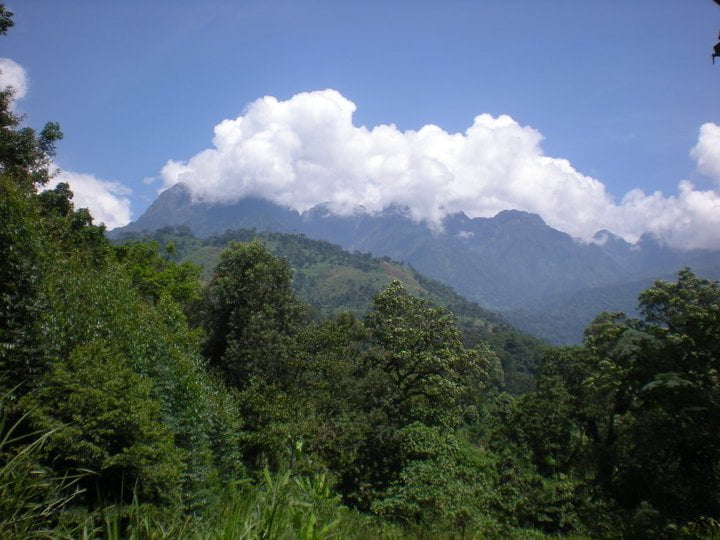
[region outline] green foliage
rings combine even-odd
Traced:
[[[0,173],[5,174],[13,179],[21,190],[31,192],[36,184],[45,185],[51,177],[50,168],[51,159],[54,155],[54,145],[63,136],[57,123],[47,123],[39,134],[30,127],[20,127],[20,118],[11,111],[10,104],[13,98],[13,89],[6,89],[0,92]],[[0,29],[6,29],[7,13],[3,8],[0,18]]]
[[[588,509],[605,500],[603,515],[612,516],[613,505],[626,524],[625,534],[634,537],[678,536],[691,523],[708,523],[720,514],[720,441],[717,428],[720,417],[720,380],[718,376],[720,313],[720,287],[683,269],[676,283],[659,282],[639,296],[644,320],[629,319],[622,313],[602,313],[586,331],[585,347],[551,351],[542,364],[537,390],[519,399],[518,412],[505,436],[530,450],[536,470],[549,479],[560,473],[581,482],[581,499],[572,505],[589,530],[607,531],[612,518],[594,524],[588,520]]]
[[[84,470],[92,472],[81,480],[89,496],[96,496],[105,501],[113,501],[123,493],[125,486],[136,486],[139,494],[144,500],[173,502],[180,499],[181,453],[173,444],[172,432],[161,421],[160,402],[151,395],[152,380],[133,371],[123,357],[111,351],[106,344],[98,341],[74,349],[67,362],[56,364],[37,391],[27,396],[23,404],[40,430],[52,431],[44,450],[63,470],[76,471]],[[126,489],[125,494],[130,495],[132,490]]]
[[[59,256],[82,250],[87,261],[96,264],[102,264],[109,251],[109,243],[104,236],[104,225],[96,226],[92,224],[92,217],[87,209],[82,208],[75,211],[72,201],[73,194],[67,183],[59,183],[52,189],[42,191],[37,198],[44,223],[44,233],[51,237]]]
[[[487,484],[482,477],[483,471],[473,450],[461,444],[456,434],[464,406],[481,397],[483,390],[499,372],[499,362],[489,350],[468,350],[463,347],[454,317],[446,311],[408,294],[399,282],[395,282],[375,298],[374,308],[366,317],[367,338],[357,333],[358,338],[367,340],[367,345],[362,347],[357,371],[349,371],[356,380],[355,407],[364,413],[348,424],[355,436],[363,439],[338,472],[342,475],[340,489],[353,504],[408,526],[437,531],[458,528],[463,530],[481,519]]]
[[[676,283],[658,282],[640,296],[641,310],[645,317],[645,332],[653,337],[641,341],[636,348],[633,364],[623,385],[635,397],[618,431],[618,459],[621,465],[616,486],[618,497],[627,505],[635,505],[645,500],[667,518],[687,521],[720,515],[720,433],[717,428],[720,417],[720,341],[720,285],[701,279],[687,269],[680,272]],[[652,470],[651,480],[640,484],[639,478],[647,478]]]
[[[56,431],[41,431],[22,434],[23,417],[11,424],[6,413],[6,395],[0,402],[0,517],[0,535],[4,538],[26,538],[46,534],[56,525],[62,510],[81,492],[75,483],[79,477],[64,476],[60,477],[54,475],[51,469],[40,464],[41,453],[48,440]]]
[[[115,256],[124,265],[132,280],[133,284],[145,298],[153,302],[157,302],[165,295],[169,296],[175,302],[183,306],[189,306],[200,298],[199,267],[187,262],[180,264],[171,261],[161,255],[159,245],[155,242],[144,243],[138,242],[132,242],[115,247]]]
[[[539,340],[515,331],[496,314],[489,312],[460,296],[449,287],[423,276],[410,267],[386,258],[373,258],[365,254],[351,254],[328,242],[313,240],[302,235],[236,230],[205,239],[194,238],[189,232],[180,228],[165,227],[151,234],[125,235],[120,241],[129,242],[139,239],[156,242],[160,245],[171,243],[175,246],[174,254],[166,254],[168,259],[188,261],[202,266],[202,276],[209,280],[224,248],[234,241],[245,242],[259,241],[275,256],[286,260],[293,268],[292,286],[298,297],[309,305],[312,318],[316,320],[331,318],[349,311],[358,316],[363,316],[371,309],[373,297],[389,286],[394,279],[400,281],[409,293],[447,308],[456,316],[464,344],[469,348],[487,342],[500,359],[505,375],[503,384],[511,392],[518,393],[530,390],[534,384],[535,370],[542,356],[542,346]]]
[[[457,406],[462,384],[456,369],[464,352],[453,316],[443,309],[434,307],[428,302],[408,295],[399,282],[393,282],[385,291],[376,297],[374,309],[367,315],[366,322],[373,347],[367,354],[366,363],[373,383],[375,395],[367,405],[384,411],[388,422],[401,426],[419,420],[429,425],[453,426],[458,415]]]
[[[212,365],[217,366],[231,384],[242,388],[253,377],[260,377],[273,382],[287,382],[293,375],[293,368],[290,362],[293,355],[293,335],[297,333],[304,318],[303,305],[296,299],[291,286],[292,272],[288,264],[272,256],[258,241],[247,244],[234,244],[223,253],[212,280],[206,289],[203,300],[203,325],[208,335],[204,351]]]
[[[41,348],[41,316],[46,306],[41,292],[44,267],[43,253],[44,245],[37,223],[38,219],[37,208],[32,199],[7,175],[0,173],[0,382],[3,388],[9,389],[24,381],[28,383],[41,372],[45,364],[45,358]]]
[[[98,378],[103,370],[100,358],[112,362],[113,369],[108,370],[108,391],[124,400],[122,377],[142,384],[144,398],[138,400],[138,413],[156,418],[153,408],[159,406],[159,420],[170,429],[174,446],[180,451],[177,461],[182,473],[181,483],[184,487],[185,502],[191,506],[207,504],[218,467],[235,472],[241,470],[235,436],[225,436],[239,427],[236,410],[222,385],[208,375],[198,354],[199,336],[189,329],[181,309],[168,297],[162,297],[156,305],[142,300],[121,267],[110,267],[95,271],[81,270],[80,262],[71,261],[52,275],[52,308],[48,319],[48,347],[58,359],[57,364],[73,374],[72,358],[87,347],[101,344],[102,355],[95,359]],[[82,394],[82,384],[66,390]],[[54,394],[58,400],[63,399],[63,390]],[[175,455],[170,448],[167,459]],[[143,466],[139,461],[135,466],[141,470]],[[158,448],[164,444],[158,439]],[[165,490],[170,496],[173,490]]]
[[[453,435],[438,427],[430,427],[420,423],[413,423],[399,431],[399,459],[401,463],[401,473],[372,504],[371,508],[374,513],[398,521],[419,532],[440,534],[444,531],[456,531],[463,536],[469,531],[479,528],[487,528],[492,519],[487,513],[491,496],[488,478],[488,462],[483,453],[463,444]]]

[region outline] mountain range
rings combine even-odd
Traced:
[[[591,242],[583,242],[547,225],[539,215],[516,210],[505,210],[490,218],[471,218],[462,213],[447,216],[439,229],[413,220],[404,207],[392,206],[375,215],[359,210],[348,216],[335,215],[323,204],[301,213],[266,200],[248,197],[231,204],[196,202],[186,185],[177,184],[162,193],[137,221],[108,233],[115,239],[131,233],[156,230],[166,226],[187,227],[196,235],[203,237],[239,228],[299,234],[336,244],[347,250],[388,257],[408,264],[422,273],[452,287],[459,293],[487,309],[497,311],[518,328],[554,343],[575,343],[581,340],[583,330],[596,314],[602,311],[622,311],[634,313],[638,293],[657,279],[670,279],[682,267],[690,267],[704,277],[720,278],[720,251],[699,250],[685,251],[671,248],[649,234],[632,244],[606,230],[599,231]]]

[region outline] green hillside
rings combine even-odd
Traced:
[[[374,257],[368,253],[350,253],[329,242],[314,240],[298,234],[275,233],[241,229],[205,238],[195,238],[186,227],[165,227],[154,232],[127,234],[118,241],[151,240],[165,248],[166,256],[178,262],[190,261],[201,268],[201,277],[206,280],[211,276],[222,252],[232,242],[249,242],[255,239],[260,240],[273,254],[288,261],[294,271],[294,288],[299,297],[310,306],[313,318],[322,319],[348,311],[362,317],[370,308],[374,297],[394,280],[399,280],[410,294],[426,299],[437,305],[446,307],[457,317],[466,345],[472,346],[483,340],[489,344],[501,359],[508,389],[514,392],[523,392],[533,387],[535,369],[542,355],[543,343],[539,340],[519,332],[496,313],[486,310],[456,293],[452,288],[419,273],[408,265],[383,257]]]

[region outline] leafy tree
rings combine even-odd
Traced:
[[[429,302],[407,294],[401,284],[396,281],[375,298],[374,308],[368,315],[365,323],[369,330],[372,347],[364,357],[374,389],[366,406],[377,408],[383,412],[389,425],[402,426],[417,421],[430,425],[442,425],[450,427],[457,425],[459,397],[462,391],[462,383],[457,369],[464,359],[465,352],[453,316],[442,308],[433,307]]]
[[[206,374],[199,353],[199,335],[189,329],[181,308],[166,296],[156,304],[142,300],[121,266],[109,263],[101,268],[88,267],[79,254],[68,260],[59,259],[46,284],[49,307],[44,320],[44,345],[52,362],[50,372],[40,379],[39,388],[20,404],[37,412],[31,417],[36,428],[71,422],[79,429],[75,436],[80,446],[87,444],[105,448],[102,438],[137,441],[148,452],[130,453],[121,460],[122,467],[113,460],[118,448],[108,442],[107,459],[114,464],[107,478],[117,479],[117,475],[138,478],[141,492],[147,494],[182,495],[182,502],[190,508],[206,505],[218,489],[219,472],[236,474],[242,471],[237,437],[232,435],[240,429],[237,409],[223,387]],[[166,459],[172,459],[181,473],[174,488],[157,488],[157,479],[147,472],[154,467],[162,471]],[[110,410],[114,408],[123,411],[128,421],[125,433],[119,423],[103,428],[92,419],[91,410]],[[81,466],[80,460],[71,454],[72,444],[53,444],[49,460],[61,467]],[[169,438],[149,438],[141,434],[157,421]],[[118,484],[108,480],[106,498],[119,500]],[[103,402],[94,391],[93,376],[104,391]],[[105,461],[81,465],[101,471]],[[129,386],[138,386],[140,394],[133,394]],[[132,418],[147,419],[133,423]],[[173,469],[168,469],[169,479]]]
[[[653,339],[641,342],[626,384],[630,387],[634,398],[618,441],[618,471],[614,494],[626,505],[638,505],[644,500],[660,512],[663,517],[685,522],[705,517],[720,518],[720,377],[720,286],[716,283],[699,278],[688,269],[680,272],[676,283],[658,282],[640,295],[641,311],[645,318],[645,330]]]
[[[31,381],[44,369],[46,360],[41,341],[42,335],[41,319],[46,306],[42,293],[42,281],[44,273],[44,258],[45,244],[37,224],[38,216],[37,207],[32,199],[6,174],[0,174],[0,383],[7,390],[26,382],[17,391],[24,391],[32,385]]]
[[[13,89],[0,91],[0,384],[23,393],[32,386],[32,381],[44,368],[46,360],[41,343],[41,314],[45,308],[41,289],[49,247],[40,224],[40,207],[36,195],[36,186],[45,184],[51,176],[49,165],[54,153],[54,143],[63,137],[58,125],[49,122],[38,135],[32,128],[21,127],[21,118],[12,111]],[[0,36],[13,26],[12,13],[0,3]]]
[[[470,395],[477,395],[499,369],[498,359],[486,349],[464,349],[453,316],[443,309],[434,307],[427,301],[409,295],[399,282],[393,282],[386,290],[376,296],[373,309],[364,320],[368,335],[367,349],[358,358],[356,408],[360,413],[355,424],[355,434],[363,440],[354,450],[353,460],[342,472],[341,489],[353,504],[397,520],[427,527],[435,521],[465,527],[479,515],[484,483],[477,484],[480,472],[469,465],[477,458],[460,443],[457,432],[462,416],[463,406]]]
[[[27,192],[32,191],[36,185],[45,185],[52,176],[50,169],[51,160],[55,152],[55,143],[63,137],[58,124],[53,122],[47,123],[39,133],[28,127],[20,127],[20,117],[13,113],[10,107],[13,97],[13,89],[6,89],[0,92],[0,173],[4,173],[13,178],[20,188]]]
[[[35,195],[35,185],[46,183],[50,176],[48,165],[54,153],[54,144],[62,135],[57,124],[47,124],[38,136],[33,129],[20,127],[20,118],[9,108],[13,98],[12,89],[0,90],[0,354],[1,382],[8,388],[15,387],[19,382],[28,381],[40,372],[45,361],[39,343],[41,329],[39,325],[40,315],[44,307],[40,290],[44,268],[44,252],[48,250],[38,226],[39,209]],[[0,3],[0,35],[13,26],[12,14]]]
[[[95,342],[75,349],[66,363],[56,363],[39,390],[26,397],[24,404],[35,419],[35,426],[42,431],[55,430],[49,438],[45,450],[54,460],[53,466],[62,470],[90,472],[80,480],[86,487],[87,497],[98,497],[107,502],[116,501],[124,494],[126,502],[132,500],[134,488],[143,500],[172,502],[180,500],[181,453],[173,443],[173,434],[162,421],[159,402],[152,394],[152,380],[133,371],[126,360],[112,351],[103,342]]]
[[[231,384],[241,388],[254,376],[262,378],[271,384],[286,383],[295,375],[291,364],[294,354],[293,336],[298,332],[304,321],[304,307],[296,298],[292,288],[292,271],[287,263],[276,258],[258,241],[247,244],[234,243],[222,255],[213,277],[204,294],[202,324],[207,333],[205,353],[212,365],[217,367]]]
[[[179,264],[171,261],[161,255],[158,242],[129,242],[115,247],[115,255],[118,260],[123,263],[129,273],[134,284],[145,298],[153,302],[159,302],[160,298],[166,295],[179,304],[185,306],[189,306],[197,302],[200,297],[199,268],[191,263],[187,262]]]
[[[207,506],[220,490],[221,478],[236,478],[244,473],[238,446],[242,423],[238,415],[238,398],[207,373],[200,352],[200,332],[191,329],[178,303],[192,298],[198,286],[191,268],[168,264],[144,273],[111,257],[110,245],[104,237],[104,228],[94,226],[89,211],[74,208],[71,189],[64,183],[37,193],[52,176],[50,166],[55,142],[62,137],[57,124],[48,124],[40,133],[20,126],[20,119],[10,110],[11,91],[0,92],[0,386],[11,394],[3,419],[13,425],[13,437],[3,436],[0,465],[4,472],[17,456],[23,456],[22,475],[36,475],[30,490],[12,488],[15,506],[29,508],[41,500],[35,488],[44,481],[49,491],[65,489],[64,479],[84,470],[78,482],[88,488],[80,500],[91,504],[97,497],[109,502],[121,502],[134,494],[154,504],[180,503],[180,508],[196,510]],[[12,25],[11,14],[0,4],[0,34]],[[131,258],[145,271],[138,258],[152,250],[137,248]],[[42,442],[26,453],[25,444],[36,434]],[[63,499],[51,510],[61,513]],[[139,292],[145,285],[148,298],[141,297]]]
[[[203,293],[201,323],[206,332],[204,351],[210,363],[230,386],[239,390],[238,401],[240,414],[246,422],[242,437],[244,460],[259,470],[264,465],[278,467],[283,460],[289,459],[295,444],[304,430],[304,420],[310,416],[293,390],[302,370],[299,360],[297,337],[305,322],[305,308],[292,291],[292,272],[288,264],[272,255],[261,243],[255,241],[248,244],[234,243],[222,254],[212,279]]]
[[[56,257],[62,257],[74,252],[82,251],[88,264],[102,265],[110,253],[110,244],[104,235],[105,231],[104,225],[94,225],[92,216],[86,208],[75,209],[72,199],[73,195],[68,184],[60,182],[52,189],[45,190],[38,194],[38,199],[44,234],[51,241]]]
[[[404,524],[424,534],[431,533],[438,534],[444,531],[456,531],[462,535],[475,529],[486,529],[492,519],[487,512],[492,496],[492,464],[487,454],[462,443],[457,437],[439,427],[430,427],[416,421],[398,432],[398,458],[401,463],[399,475],[372,504],[371,508],[374,513]]]
[[[720,288],[717,283],[701,279],[685,268],[674,283],[659,282],[639,296],[642,320],[629,319],[622,313],[601,313],[586,331],[585,347],[552,351],[544,358],[536,391],[521,398],[517,419],[512,423],[516,441],[531,449],[535,466],[544,475],[569,474],[586,481],[581,491],[585,498],[605,497],[604,516],[615,503],[623,513],[629,536],[673,535],[681,529],[720,517],[720,430],[720,381],[718,374],[720,318]],[[590,506],[575,502],[578,513]]]

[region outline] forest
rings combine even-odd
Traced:
[[[276,257],[260,240],[233,241],[220,253],[212,274],[201,279],[199,266],[173,260],[174,245],[140,241],[112,245],[86,209],[75,208],[67,183],[50,188],[52,154],[63,133],[51,122],[38,132],[25,126],[12,109],[9,90],[0,94],[0,538],[579,538],[711,538],[720,536],[720,286],[684,268],[673,282],[658,281],[639,296],[639,318],[603,312],[588,326],[582,346],[543,349],[531,387],[509,392],[500,356],[486,339],[466,341],[455,314],[409,292],[400,281],[392,281],[368,302],[367,312],[316,313],[293,290],[293,272],[287,258]],[[3,7],[0,32],[5,33],[13,22]]]

